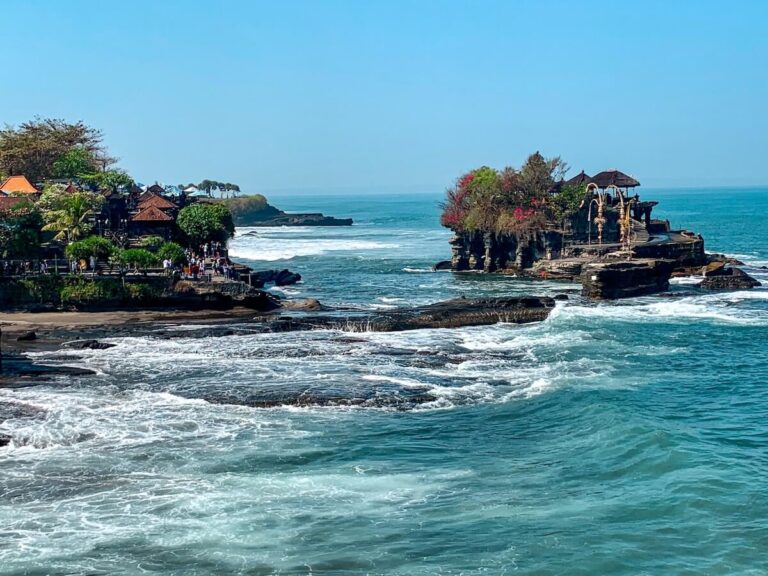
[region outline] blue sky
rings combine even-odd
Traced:
[[[16,124],[36,115],[83,120],[103,130],[111,150],[122,159],[120,163],[141,181],[186,182],[205,178],[237,182],[247,191],[394,192],[443,190],[461,172],[479,165],[519,165],[532,150],[563,157],[576,171],[620,168],[650,186],[748,185],[767,184],[768,136],[768,1],[569,2],[565,1],[275,1],[271,2],[4,0],[0,8],[3,36],[0,65],[11,88],[0,90],[0,122]]]

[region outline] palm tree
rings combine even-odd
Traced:
[[[41,230],[48,231],[56,231],[55,240],[64,240],[71,242],[87,234],[92,228],[91,218],[94,214],[93,208],[85,194],[76,192],[63,198],[58,209],[50,211],[44,216],[48,222]]]

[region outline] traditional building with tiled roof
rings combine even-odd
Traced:
[[[154,206],[148,206],[130,217],[128,225],[129,231],[134,236],[155,235],[159,235],[169,240],[173,236],[174,218],[160,209]]]
[[[143,192],[142,192],[136,197],[136,201],[139,203],[143,202],[155,196],[157,196],[157,194],[148,190]]]
[[[138,204],[138,209],[143,210],[149,207],[154,207],[163,210],[172,210],[177,209],[176,205],[162,196],[154,196],[142,201]]]
[[[25,176],[20,175],[18,176],[10,176],[0,184],[0,193],[5,195],[16,194],[37,194],[38,190],[29,182]]]
[[[173,221],[172,217],[161,210],[153,206],[149,206],[139,211],[138,213],[131,216],[130,220],[134,222],[166,222]]]

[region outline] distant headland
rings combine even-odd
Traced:
[[[342,219],[324,215],[320,213],[287,213],[269,204],[266,198],[260,194],[231,198],[220,201],[231,211],[236,226],[264,227],[269,226],[350,226],[354,221],[350,218]]]

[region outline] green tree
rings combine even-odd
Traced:
[[[87,174],[81,174],[80,179],[85,182],[98,189],[118,190],[122,188],[128,188],[134,184],[134,180],[128,173],[123,170],[117,169]]]
[[[217,187],[216,182],[206,179],[197,184],[197,188],[205,192],[209,197],[212,195],[212,191]]]
[[[36,118],[17,127],[9,126],[0,131],[0,171],[9,174],[23,174],[32,182],[55,177],[60,169],[67,169],[63,160],[73,149],[81,151],[76,153],[78,162],[87,157],[89,165],[100,170],[105,170],[117,161],[108,154],[102,142],[103,136],[100,131],[81,122],[69,123],[60,119],[50,119]]]
[[[88,259],[92,256],[98,259],[108,259],[116,249],[116,246],[109,240],[105,238],[97,236],[90,236],[85,239],[73,242],[66,247],[65,252],[67,257],[79,260],[84,259]]]
[[[53,163],[53,176],[57,178],[68,179],[74,179],[86,174],[92,173],[98,169],[93,154],[82,146],[74,146],[68,150],[57,160]]]
[[[184,249],[178,244],[174,242],[166,242],[157,250],[157,257],[161,260],[169,259],[174,265],[184,263],[186,260],[186,255]]]
[[[9,259],[20,258],[35,258],[38,254],[41,241],[40,234],[43,223],[41,214],[31,202],[22,202],[4,210],[0,210],[0,257]]]
[[[196,246],[211,241],[226,242],[234,232],[234,225],[231,213],[227,207],[222,204],[196,203],[182,209],[179,213],[176,224],[186,237],[191,246]]]
[[[545,159],[538,151],[528,157],[519,174],[520,184],[523,191],[530,199],[537,198],[546,198],[549,191],[557,180],[560,180],[568,169],[567,164],[558,157]]]
[[[555,219],[562,220],[576,213],[585,197],[586,193],[586,184],[573,186],[571,185],[563,185],[557,195],[555,195],[552,201],[552,208]]]
[[[153,235],[142,238],[141,243],[141,247],[156,253],[160,247],[165,243],[165,239],[161,236],[157,235]]]
[[[139,248],[134,248],[130,249],[121,249],[114,252],[111,261],[118,264],[124,269],[129,268],[142,272],[146,274],[147,269],[154,267],[159,263],[159,259],[157,255],[145,249]]]
[[[70,194],[66,193],[61,195],[55,200],[52,209],[43,213],[46,224],[41,230],[57,232],[54,239],[72,242],[88,234],[93,227],[93,219],[104,200],[98,195],[86,192],[75,192]]]

